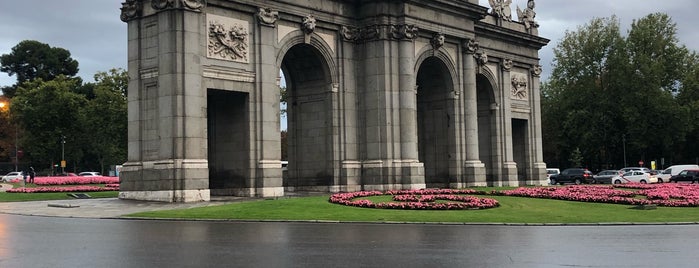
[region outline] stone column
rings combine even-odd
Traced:
[[[276,64],[276,51],[273,45],[276,41],[276,21],[278,17],[277,12],[269,9],[260,9],[257,14],[258,23],[256,28],[258,33],[254,38],[257,50],[255,61],[257,66],[256,75],[257,82],[256,91],[250,98],[251,105],[258,104],[253,109],[258,116],[252,116],[254,133],[251,137],[254,143],[252,148],[257,148],[253,155],[257,165],[255,180],[255,184],[248,194],[262,197],[279,196],[284,196],[281,166],[281,151],[279,115],[279,86],[277,82],[279,68]]]
[[[533,143],[530,155],[532,166],[528,175],[531,180],[526,183],[529,185],[548,185],[548,181],[546,178],[546,163],[543,162],[543,157],[542,134],[540,88],[540,77],[542,70],[542,65],[536,65],[531,68],[532,82],[530,95],[531,97],[531,106],[532,120],[531,127],[533,130],[529,131],[534,135],[531,139]]]
[[[463,165],[464,171],[465,186],[486,186],[485,170],[485,166],[479,159],[478,117],[477,98],[476,65],[475,53],[478,49],[478,42],[472,39],[470,39],[464,42],[463,54],[464,64],[463,77],[464,99],[463,104],[465,108],[464,119],[466,160]]]
[[[512,103],[511,98],[511,89],[512,85],[511,78],[512,59],[504,59],[501,64],[502,74],[502,79],[501,110],[500,124],[503,131],[500,138],[503,145],[501,153],[503,157],[503,162],[501,180],[502,186],[518,186],[519,184],[517,176],[517,165],[513,157],[512,124],[512,114],[511,107]]]
[[[399,102],[394,109],[398,109],[399,113],[400,123],[397,129],[399,133],[400,151],[400,159],[396,164],[403,170],[398,174],[402,174],[400,181],[404,189],[424,188],[425,182],[423,168],[423,164],[419,163],[418,148],[417,125],[417,97],[415,77],[416,73],[414,69],[415,63],[414,40],[416,33],[411,36],[406,29],[406,34],[398,42],[398,76],[399,80],[398,87]],[[407,24],[401,27],[409,27]]]

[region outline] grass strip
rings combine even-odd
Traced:
[[[501,207],[482,210],[460,210],[450,211],[424,210],[398,210],[359,208],[328,203],[329,195],[320,196],[250,201],[224,205],[185,209],[135,213],[127,216],[134,217],[193,219],[265,220],[304,220],[376,222],[439,222],[462,223],[598,223],[623,222],[699,222],[699,208],[681,208],[659,207],[653,210],[630,209],[634,206],[627,205],[605,204],[504,196],[481,196],[499,200]]]

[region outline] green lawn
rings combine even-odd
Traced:
[[[0,193],[0,202],[11,202],[34,201],[57,200],[70,199],[74,199],[68,195],[69,193],[4,193]],[[102,192],[83,192],[94,198],[113,198],[118,196],[118,191],[106,191]]]
[[[134,217],[200,219],[263,220],[303,220],[381,222],[422,222],[507,223],[598,223],[621,222],[699,222],[699,208],[677,208],[659,207],[654,210],[642,210],[632,209],[630,205],[603,204],[529,198],[500,196],[486,196],[498,200],[502,206],[497,208],[482,210],[428,211],[375,209],[350,207],[328,203],[328,195],[322,196],[252,201],[219,206],[206,207],[189,209],[147,212],[128,215]]]

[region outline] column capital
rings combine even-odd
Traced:
[[[276,22],[279,18],[279,14],[278,11],[268,8],[260,7],[257,12],[256,16],[260,25],[271,27],[275,27],[276,26]]]
[[[474,39],[466,39],[463,43],[463,52],[467,54],[475,54],[479,49],[479,42]]]

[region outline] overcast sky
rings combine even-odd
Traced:
[[[79,63],[79,75],[85,81],[93,81],[93,75],[99,71],[106,71],[112,68],[126,68],[127,47],[126,26],[119,18],[122,0],[22,0],[18,1],[0,0],[0,54],[10,53],[11,48],[23,40],[37,40],[55,47],[66,48]],[[539,35],[552,41],[540,51],[541,64],[544,68],[543,78],[547,79],[553,57],[552,50],[563,36],[566,30],[573,31],[595,17],[607,17],[615,14],[620,20],[624,34],[633,20],[655,12],[663,12],[669,14],[678,26],[678,34],[680,42],[695,51],[699,51],[699,27],[695,27],[697,23],[697,10],[699,10],[699,1],[694,0],[536,0],[537,20],[540,24]],[[0,72],[0,86],[15,84],[15,78]],[[513,15],[516,19],[516,6],[524,8],[527,0],[513,0],[511,7]],[[489,6],[488,0],[480,0],[480,5]]]

